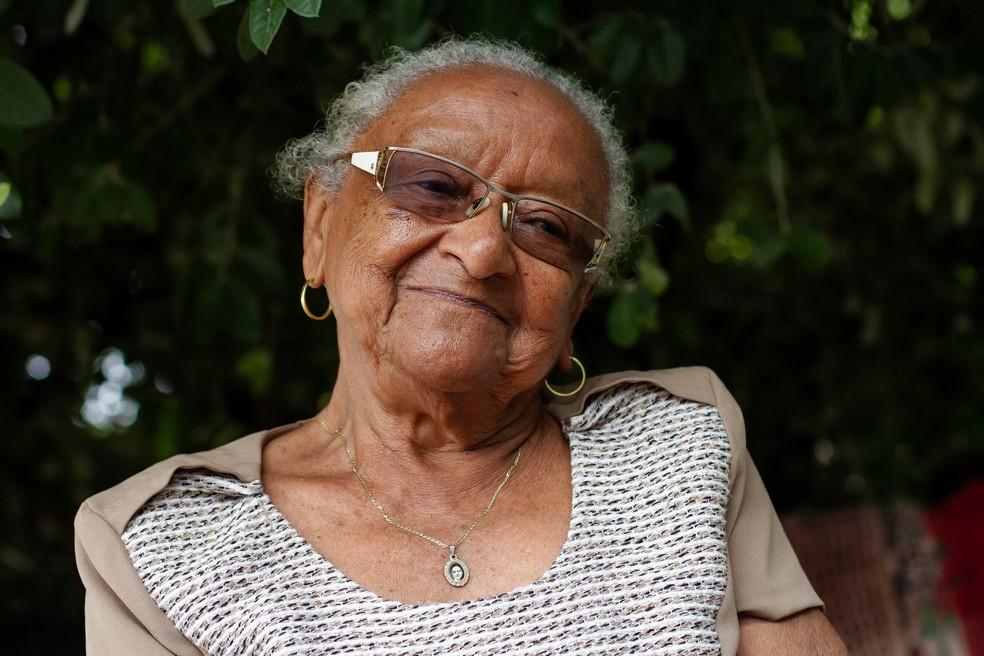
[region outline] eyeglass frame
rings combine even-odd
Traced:
[[[553,200],[509,192],[499,187],[468,167],[448,158],[415,148],[390,146],[378,151],[360,151],[341,154],[331,161],[336,161],[348,158],[351,164],[360,170],[373,175],[374,181],[380,192],[384,193],[386,170],[393,153],[404,152],[420,155],[438,160],[455,167],[471,175],[485,185],[486,193],[480,198],[475,200],[466,212],[465,219],[470,219],[490,205],[489,197],[492,192],[498,193],[512,203],[512,208],[507,210],[507,203],[502,203],[501,222],[504,231],[511,229],[516,205],[521,200],[535,201],[551,205],[568,212],[585,221],[602,233],[603,238],[596,240],[594,253],[584,269],[585,273],[596,270],[599,266],[606,247],[613,237],[608,230],[581,212]]]

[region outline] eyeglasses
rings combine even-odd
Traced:
[[[341,157],[349,157],[352,165],[374,176],[375,184],[388,200],[398,207],[430,220],[446,223],[459,222],[473,217],[490,205],[490,193],[495,192],[504,197],[500,213],[501,225],[517,246],[530,255],[553,266],[572,271],[588,271],[597,268],[611,235],[607,230],[583,214],[552,200],[510,193],[501,189],[467,167],[443,157],[411,148],[388,147],[380,151],[355,152]]]

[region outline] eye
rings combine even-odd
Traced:
[[[443,196],[453,196],[457,195],[454,186],[445,180],[420,180],[413,183],[415,187],[432,194],[439,194]]]
[[[532,213],[522,215],[517,218],[524,226],[530,228],[547,237],[558,240],[566,241],[568,234],[568,228],[564,221],[552,213],[545,211],[537,211]]]
[[[401,180],[400,185],[415,194],[444,199],[459,199],[468,193],[461,181],[443,171],[420,171]]]

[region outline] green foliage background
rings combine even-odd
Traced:
[[[337,359],[331,328],[300,313],[300,209],[272,197],[266,171],[279,145],[312,129],[327,101],[391,44],[414,49],[445,34],[479,31],[516,40],[580,76],[610,100],[634,155],[644,236],[615,284],[600,295],[576,332],[576,345],[591,373],[703,363],[716,369],[744,407],[752,449],[779,509],[904,498],[931,503],[984,470],[984,341],[980,335],[984,157],[984,24],[977,3],[905,0],[606,3],[405,1],[215,0],[162,1],[0,2],[0,266],[4,302],[0,321],[3,523],[0,551],[1,611],[10,635],[30,634],[37,651],[80,649],[82,593],[72,560],[71,519],[80,500],[175,452],[203,449],[316,412],[331,387]],[[120,411],[100,417],[82,412],[86,399]]]

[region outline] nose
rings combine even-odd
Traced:
[[[509,232],[504,229],[507,225],[497,216],[498,212],[484,212],[490,205],[494,205],[488,194],[469,208],[468,218],[455,224],[443,235],[439,244],[440,252],[454,257],[459,260],[472,278],[481,279],[497,276],[509,276],[516,272],[516,262]],[[503,208],[509,204],[503,201]]]

